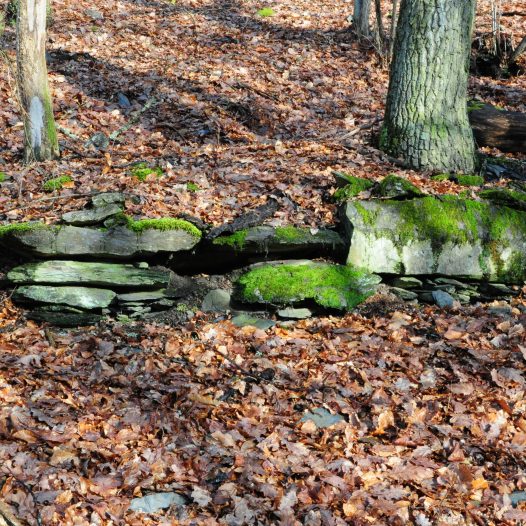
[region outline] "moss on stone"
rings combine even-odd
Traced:
[[[285,226],[283,227],[277,227],[275,230],[275,235],[278,240],[286,242],[293,242],[304,238],[310,233],[308,229],[304,228],[300,228],[292,226]]]
[[[5,172],[0,171],[0,183],[2,183],[6,180],[7,176]]]
[[[484,179],[482,176],[472,175],[458,175],[457,174],[456,179],[459,185],[466,186],[483,186],[484,184]]]
[[[131,175],[136,178],[140,181],[145,181],[150,174],[155,174],[158,178],[162,176],[164,172],[159,166],[151,167],[145,162],[141,162],[134,165],[131,169]]]
[[[374,182],[364,179],[345,174],[345,179],[348,183],[344,187],[337,189],[333,196],[334,200],[338,202],[343,202],[348,200],[369,189],[373,186]]]
[[[504,188],[493,188],[495,189],[482,190],[478,195],[483,199],[514,208],[525,209],[526,207],[526,193]]]
[[[22,223],[16,223],[5,225],[0,225],[0,237],[4,236],[11,233],[22,232],[27,232],[39,229],[49,229],[53,227],[40,222],[24,222]]]
[[[44,191],[49,192],[61,190],[65,184],[72,182],[73,180],[70,176],[64,175],[59,177],[50,179],[46,181],[43,185]]]
[[[431,180],[439,182],[450,180],[451,176],[450,174],[446,173],[441,173],[431,176]]]
[[[134,220],[128,217],[126,224],[127,228],[135,232],[140,233],[152,229],[163,231],[176,230],[182,230],[197,238],[202,238],[202,232],[191,223],[185,220],[176,218],[143,219],[139,220]]]
[[[229,246],[234,248],[240,250],[244,247],[245,241],[248,234],[248,229],[244,229],[236,232],[230,235],[226,236],[220,236],[215,238],[212,242],[215,245],[225,246]]]
[[[431,196],[401,202],[385,201],[382,206],[370,210],[362,204],[355,203],[356,209],[366,226],[374,227],[379,213],[389,213],[389,208],[394,207],[397,216],[402,219],[396,228],[378,229],[376,235],[390,239],[399,250],[415,241],[429,241],[435,254],[440,254],[446,243],[457,244],[480,244],[485,252],[480,257],[480,267],[485,275],[490,275],[490,270],[484,261],[491,260],[498,276],[507,277],[510,271],[505,271],[501,255],[504,249],[515,249],[510,244],[510,238],[526,238],[526,213],[506,206],[496,206],[480,201],[465,199],[446,194],[439,199]],[[520,275],[521,265],[517,258],[512,274],[516,276]],[[481,239],[482,232],[486,236]]]
[[[241,300],[250,303],[265,303],[275,305],[291,305],[305,300],[312,299],[321,307],[343,310],[351,309],[374,293],[378,278],[364,271],[345,266],[316,263],[299,264],[269,265],[256,268],[241,276],[237,283],[237,293]]]
[[[378,187],[374,191],[375,195],[383,197],[397,198],[418,197],[423,195],[422,191],[410,182],[394,174],[390,174],[381,181]]]

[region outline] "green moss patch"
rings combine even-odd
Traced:
[[[275,15],[275,11],[272,8],[266,7],[257,11],[257,15],[264,18],[273,16]]]
[[[485,181],[483,177],[482,176],[472,175],[457,175],[456,177],[456,181],[457,181],[459,185],[466,186],[483,186]]]
[[[71,177],[67,175],[64,175],[59,177],[50,179],[45,182],[43,186],[44,191],[49,192],[58,191],[62,189],[64,185],[73,181]]]
[[[130,172],[132,176],[137,178],[140,181],[145,181],[150,174],[160,177],[164,174],[163,169],[157,166],[151,167],[145,162],[141,162],[136,164],[132,167]]]
[[[356,177],[338,172],[338,176],[345,179],[347,182],[347,184],[341,188],[337,189],[333,196],[334,200],[338,202],[343,202],[348,200],[356,196],[362,192],[370,189],[374,184],[373,182],[366,179]]]
[[[8,234],[20,232],[27,232],[39,229],[48,229],[53,227],[40,222],[24,222],[22,223],[16,223],[5,225],[0,226],[0,237],[4,236]]]
[[[470,100],[469,102],[468,100],[467,111],[469,112],[477,110],[483,109],[485,104],[483,102],[476,100]]]
[[[373,294],[379,281],[378,277],[369,273],[346,266],[308,262],[303,264],[294,263],[279,265],[267,265],[255,268],[240,277],[236,285],[236,295],[242,301],[250,303],[269,304],[278,306],[291,305],[308,300],[312,300],[320,306],[326,308],[342,310],[350,310]]]
[[[409,198],[424,196],[423,192],[410,182],[393,174],[390,174],[382,180],[373,193],[377,196],[387,198]]]
[[[192,192],[196,192],[202,189],[197,184],[192,182],[188,182],[187,185],[187,191]]]
[[[234,248],[240,250],[244,247],[245,241],[248,234],[248,229],[244,229],[238,231],[233,234],[225,236],[220,236],[216,238],[212,241],[212,244],[222,246],[229,246]]]
[[[194,237],[198,238],[202,238],[202,232],[191,223],[185,220],[176,218],[143,219],[136,221],[128,217],[126,223],[127,228],[135,232],[140,233],[146,230],[153,229],[162,231],[177,230],[183,230],[185,231]]]
[[[478,194],[481,198],[487,200],[500,204],[521,210],[526,210],[526,193],[503,188],[496,188],[482,191]]]

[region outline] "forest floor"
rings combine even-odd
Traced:
[[[0,314],[0,515],[10,509],[23,525],[265,524],[324,526],[349,524],[510,525],[526,521],[525,302],[522,295],[506,305],[475,305],[448,311],[372,298],[355,313],[278,325],[270,329],[237,328],[228,321],[199,313],[183,327],[109,323],[88,330],[59,330],[28,322],[7,299]],[[374,145],[383,113],[389,72],[372,47],[359,44],[347,29],[351,3],[343,0],[287,0],[265,4],[252,0],[54,1],[48,47],[50,77],[63,154],[60,160],[27,167],[22,164],[22,128],[13,93],[13,71],[3,63],[0,90],[0,169],[8,176],[0,188],[0,215],[6,222],[39,219],[52,223],[66,211],[82,207],[91,192],[120,190],[141,197],[127,209],[130,214],[155,217],[188,213],[216,226],[276,195],[282,206],[270,223],[319,226],[335,223],[333,169],[376,180],[390,173],[400,174],[431,193],[459,193],[462,187],[394,166]],[[470,96],[509,109],[526,112],[526,76],[502,79],[471,77]],[[150,515],[128,510],[132,498],[159,492],[176,492],[186,503]],[[152,106],[102,152],[85,143],[96,134],[117,132],[148,104]],[[130,175],[130,164],[141,161],[163,168],[164,175],[140,181]],[[517,43],[526,32],[525,17],[505,17],[502,22]],[[490,1],[479,2],[476,30],[481,34],[491,29]],[[59,194],[45,194],[42,183],[63,174],[73,179]],[[329,428],[303,417],[322,407],[339,420]],[[9,26],[4,36],[6,58],[14,60],[14,30]],[[526,11],[526,1],[503,2],[505,10]],[[257,14],[264,7],[273,7],[272,17]]]

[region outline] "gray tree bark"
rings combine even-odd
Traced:
[[[353,27],[359,37],[364,37],[370,36],[370,31],[369,20],[370,16],[371,0],[354,0],[353,19]]]
[[[470,173],[475,169],[475,147],[467,113],[467,89],[471,38],[476,0],[402,0],[391,69],[385,116],[380,143],[382,149],[395,157],[403,159],[411,168]]]
[[[59,148],[48,81],[45,55],[47,0],[20,0],[18,8],[17,23],[17,83],[21,101],[25,135],[25,155],[26,161],[41,161],[55,158],[59,156]]]

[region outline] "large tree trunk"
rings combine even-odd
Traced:
[[[366,37],[370,35],[370,29],[369,22],[370,16],[371,0],[354,0],[353,21],[353,27],[359,37]]]
[[[473,129],[476,142],[478,146],[486,146],[496,148],[504,152],[519,153],[526,153],[526,114],[520,112],[502,111],[488,104],[477,105],[474,103],[469,111],[469,119]]]
[[[47,76],[47,70],[45,58],[46,26],[46,20],[47,4],[46,0],[20,0],[19,4],[17,22],[17,75],[18,89],[20,94],[25,132],[25,157],[27,161],[40,161],[59,157],[59,149]]]
[[[470,172],[474,170],[475,154],[474,141],[467,114],[467,88],[469,59],[475,0],[402,0],[391,70],[384,125],[381,136],[381,147],[390,154],[405,161],[407,165],[414,168],[456,172]]]

